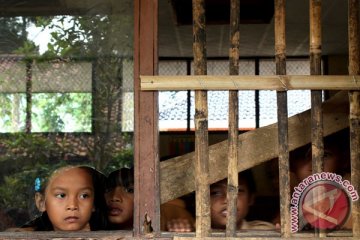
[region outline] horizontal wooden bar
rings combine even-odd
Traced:
[[[310,231],[306,232],[293,233],[292,236],[288,237],[281,236],[280,232],[277,230],[243,230],[237,231],[235,237],[226,237],[225,232],[221,231],[213,230],[210,237],[202,238],[201,239],[211,240],[224,239],[230,240],[231,239],[246,239],[250,240],[261,239],[269,239],[273,240],[278,239],[315,239],[315,233]],[[343,239],[355,239],[352,235],[351,230],[340,230],[332,232],[326,233],[326,239],[338,240]],[[163,231],[162,236],[173,236],[173,240],[187,240],[198,239],[193,232],[189,233],[164,233]]]
[[[147,91],[152,90],[166,91],[171,90],[275,90],[279,91],[296,90],[360,90],[360,75],[354,75],[288,75],[255,76],[251,75],[235,76],[231,75],[225,76],[211,76],[207,75],[187,76],[145,76],[140,76],[141,82],[141,90]]]

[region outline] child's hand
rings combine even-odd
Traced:
[[[191,232],[195,229],[191,222],[187,219],[183,218],[179,218],[177,219],[173,219],[168,221],[167,224],[167,230],[171,232]]]

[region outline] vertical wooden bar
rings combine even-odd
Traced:
[[[32,60],[28,59],[26,61],[26,113],[25,128],[25,132],[27,133],[31,133],[32,123]]]
[[[158,149],[158,119],[157,92],[146,92],[140,90],[140,74],[147,75],[155,75],[157,72],[157,25],[158,12],[157,0],[152,1],[144,0],[134,0],[134,7],[135,24],[134,29],[134,75],[135,111],[134,142],[135,173],[134,220],[134,235],[138,237],[150,235],[151,236],[157,236],[160,232],[160,215],[159,172]]]
[[[313,173],[320,172],[323,170],[323,163],[322,159],[323,155],[323,135],[322,112],[321,106],[322,98],[322,90],[313,90],[311,93],[311,102],[312,106],[311,113],[312,122],[311,129],[312,134],[311,138],[312,142],[312,156],[313,162],[312,168]],[[321,0],[310,0],[310,75],[321,75]]]
[[[312,152],[312,172],[314,173],[323,172],[323,155],[324,151],[323,140],[323,120],[321,104],[322,102],[322,90],[317,90],[315,91],[311,91],[311,130]],[[321,75],[321,0],[310,0],[310,75]],[[315,235],[322,237],[324,236],[324,232],[315,229]]]
[[[279,175],[280,203],[281,225],[281,233],[283,237],[290,237],[290,225],[291,221],[290,212],[290,174],[289,159],[288,136],[288,121],[287,98],[287,91],[282,92],[278,91],[277,94],[278,138],[279,160]],[[274,20],[275,28],[275,52],[276,70],[276,74],[281,75],[286,75],[286,35],[285,20],[286,16],[285,5],[285,0],[275,0],[275,22]]]
[[[208,118],[207,95],[207,91],[201,90],[195,92],[195,173],[196,177],[195,181],[196,199],[196,237],[201,238],[206,237],[210,235],[210,198],[208,178],[209,173],[208,138]],[[192,4],[193,12],[193,44],[194,66],[194,71],[195,75],[207,75],[206,47],[206,33],[205,29],[206,25],[205,20],[205,0],[193,0]]]
[[[351,182],[355,189],[359,192],[360,186],[360,91],[349,91],[349,96],[350,110],[349,114],[350,138],[351,160]],[[348,0],[348,30],[349,52],[349,75],[360,75],[360,59],[359,44],[359,0]],[[360,201],[352,202],[353,238],[360,238]]]
[[[236,237],[237,224],[236,220],[237,212],[238,180],[238,173],[237,169],[238,161],[238,143],[239,145],[238,136],[238,91],[229,91],[229,127],[228,146],[229,150],[228,157],[228,168],[227,207],[228,215],[226,229],[226,237]],[[239,21],[240,23],[240,0],[230,0],[230,38],[229,61],[229,71],[230,75],[239,75],[239,62],[240,40]]]

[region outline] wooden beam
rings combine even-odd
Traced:
[[[249,168],[253,167],[278,156],[277,123],[271,125],[247,132],[239,135],[239,152],[241,156],[238,167],[238,171],[242,171]],[[195,158],[194,153],[192,152],[160,163],[161,175],[160,173],[161,202],[163,203],[194,191],[195,189],[195,172],[193,167],[193,163]],[[323,104],[324,124],[324,135],[326,136],[349,126],[348,116],[349,108],[347,93],[346,91],[341,91]],[[310,111],[306,111],[289,118],[289,151],[305,145],[310,142]],[[223,159],[227,159],[228,149],[228,144],[226,140],[209,147],[210,172],[209,179],[210,184],[225,178],[227,174],[227,167]]]
[[[233,76],[207,76],[203,75],[191,76],[151,76],[141,75],[141,90],[145,91],[154,90],[165,91],[174,90],[178,91],[179,90],[275,90],[279,91],[294,90],[360,90],[360,75],[330,75],[332,76],[315,75],[311,76],[307,75],[287,75],[255,76],[251,75]]]
[[[134,186],[135,190],[134,199],[134,233],[135,237],[154,236],[160,235],[160,231],[159,170],[158,147],[158,117],[157,100],[158,102],[157,92],[148,92],[140,91],[140,83],[139,74],[153,75],[157,74],[157,27],[158,11],[157,1],[137,0],[134,3],[134,12],[135,20],[134,27],[134,49],[134,92],[135,96],[134,117],[135,122],[134,143]]]
[[[210,216],[210,196],[208,180],[209,175],[208,126],[208,116],[207,95],[207,91],[201,90],[197,90],[195,93],[195,160],[195,170],[197,178],[195,179],[196,199],[196,237],[201,238],[210,236],[211,227]],[[194,71],[195,75],[207,75],[206,38],[205,9],[205,0],[194,0],[192,5],[193,13],[193,45],[194,67]]]
[[[349,117],[350,133],[351,162],[351,181],[355,189],[359,192],[360,184],[360,91],[350,91],[349,94],[350,113]],[[348,28],[349,50],[349,74],[360,74],[360,64],[359,27],[359,0],[348,0]],[[360,201],[352,202],[353,238],[360,238]]]
[[[288,116],[287,91],[277,91],[277,105],[278,127],[278,147],[279,155],[278,159],[279,173],[280,208],[281,224],[281,235],[284,237],[289,237],[291,233],[290,232],[291,227],[290,223],[291,219],[290,212],[290,169],[289,158],[288,135]],[[276,74],[282,75],[286,75],[286,49],[285,18],[286,14],[285,7],[285,0],[275,0],[275,19],[274,23],[275,35],[275,52]]]
[[[226,227],[226,237],[236,237],[237,221],[238,177],[237,167],[238,163],[238,147],[239,143],[237,140],[239,132],[238,131],[239,116],[238,95],[238,90],[231,90],[229,93],[229,115],[228,148],[228,159],[227,204],[227,211],[228,211]],[[230,0],[230,32],[229,65],[229,75],[239,75],[240,35],[240,31],[239,26],[240,18],[239,14],[240,10],[240,0]]]
[[[322,90],[311,90],[311,135],[312,163],[312,173],[319,173],[323,171],[324,167],[324,162],[323,158],[324,154],[323,131],[323,116],[321,103],[322,103]],[[321,0],[311,0],[310,3],[310,48],[310,75],[321,75],[321,6]],[[325,233],[322,229],[314,228],[316,238],[317,237],[325,237]],[[319,200],[319,192],[316,192],[314,203]]]

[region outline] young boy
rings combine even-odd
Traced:
[[[251,170],[246,170],[239,173],[238,195],[237,202],[237,212],[236,221],[237,229],[275,229],[274,225],[270,223],[262,221],[246,221],[245,219],[248,213],[250,206],[254,203],[255,195],[255,183],[252,175]],[[226,200],[227,192],[227,178],[211,185],[210,188],[210,197],[211,219],[211,224],[213,229],[226,229],[227,213],[227,198]]]

